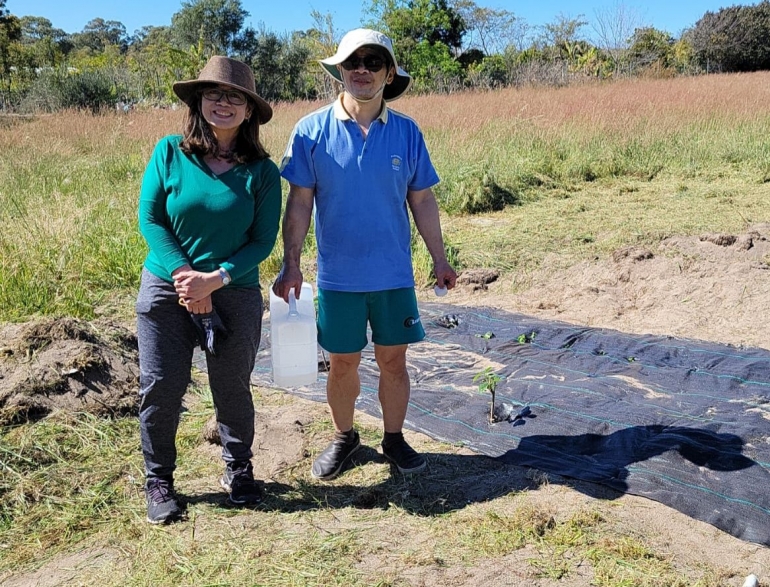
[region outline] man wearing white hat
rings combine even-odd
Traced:
[[[384,423],[383,454],[401,473],[415,473],[425,468],[425,458],[406,443],[402,431],[411,391],[406,364],[407,345],[424,339],[416,300],[411,255],[411,230],[409,211],[432,257],[437,285],[453,289],[457,275],[446,259],[437,203],[431,188],[440,180],[430,160],[421,131],[413,120],[388,108],[387,103],[400,97],[411,86],[411,77],[398,66],[390,38],[371,29],[355,29],[344,36],[335,55],[320,62],[326,72],[345,88],[336,101],[301,119],[296,125],[282,162],[282,176],[289,182],[290,188],[283,225],[284,261],[272,290],[287,301],[291,288],[300,293],[303,278],[299,259],[315,208],[315,230],[318,252],[318,334],[320,346],[330,353],[331,364],[327,382],[327,396],[336,436],[315,461],[310,472],[316,479],[333,479],[347,466],[361,443],[354,425],[355,402],[361,390],[358,369],[363,348],[368,344],[367,324],[371,327],[375,358],[380,369],[379,394]]]

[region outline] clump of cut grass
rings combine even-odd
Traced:
[[[473,214],[503,210],[507,206],[521,204],[521,198],[519,194],[505,187],[498,182],[495,172],[487,165],[481,164],[474,166],[463,168],[445,178],[435,189],[437,198],[442,209],[448,213]]]
[[[108,527],[123,526],[118,517],[126,513],[123,508],[127,498],[132,498],[136,495],[124,480],[140,476],[139,459],[136,449],[136,421],[132,418],[104,419],[84,414],[69,414],[60,411],[36,423],[9,427],[2,434],[0,455],[3,465],[0,469],[0,544],[5,546],[0,571],[31,563],[40,556],[41,551],[51,554],[61,551]]]
[[[510,513],[503,515],[493,512],[487,512],[483,518],[470,525],[467,532],[461,539],[462,543],[475,550],[479,556],[489,557],[500,556],[522,548],[528,544],[540,540],[556,527],[556,523],[552,512],[546,509],[524,505]]]

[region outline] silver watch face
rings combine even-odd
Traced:
[[[224,270],[220,269],[219,273],[222,281],[223,285],[229,285],[231,281],[231,279],[228,275]]]

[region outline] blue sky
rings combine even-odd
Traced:
[[[532,28],[551,22],[559,15],[573,18],[582,15],[589,21],[593,21],[598,13],[616,13],[617,6],[623,6],[637,16],[640,24],[664,30],[678,37],[682,30],[691,26],[707,11],[717,11],[723,6],[735,5],[735,1],[689,0],[647,0],[643,2],[612,0],[525,0],[476,0],[477,5],[495,9],[504,9],[521,18]],[[161,26],[170,24],[172,15],[182,8],[182,0],[6,0],[6,9],[16,16],[41,16],[51,21],[53,26],[69,33],[79,32],[93,18],[123,22],[129,35],[146,25]],[[310,15],[313,10],[332,15],[335,28],[344,31],[360,26],[362,18],[362,5],[369,6],[369,0],[299,0],[258,2],[254,0],[241,0],[242,7],[251,14],[246,23],[257,28],[262,22],[268,30],[279,33],[310,28],[314,24]],[[582,32],[589,37],[592,30],[589,25]],[[740,4],[750,5],[755,3],[747,1]]]

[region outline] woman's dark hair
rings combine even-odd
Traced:
[[[201,105],[200,92],[206,88],[202,88],[198,93],[198,98],[189,105],[185,117],[183,131],[183,139],[180,144],[181,150],[187,154],[212,155],[216,157],[221,154],[216,138],[201,111]],[[249,102],[252,107],[251,116],[240,125],[236,139],[234,152],[230,158],[234,163],[245,163],[268,158],[269,154],[261,143],[259,136],[259,119],[253,103]]]

